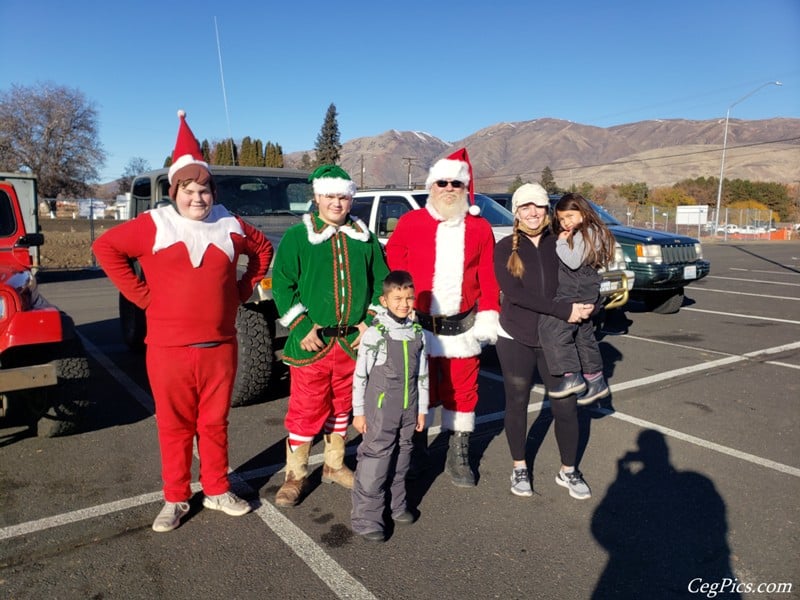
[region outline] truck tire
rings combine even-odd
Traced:
[[[646,309],[651,312],[659,314],[670,314],[677,313],[682,305],[684,298],[684,288],[677,289],[658,292],[648,292],[643,297]]]
[[[253,307],[243,305],[239,307],[236,321],[238,348],[238,367],[232,397],[231,405],[235,407],[250,404],[263,397],[268,388],[271,374],[273,357],[272,348],[272,337],[267,317]]]
[[[32,417],[38,421],[37,426],[38,436],[53,437],[68,435],[76,432],[85,413],[90,405],[89,394],[90,369],[83,345],[77,337],[65,341],[54,349],[54,362],[56,363],[57,385],[38,390],[36,401],[31,402]]]
[[[130,349],[139,352],[143,351],[145,347],[144,341],[146,336],[146,321],[144,311],[130,301],[121,294],[119,294],[119,315],[121,331],[124,342]]]

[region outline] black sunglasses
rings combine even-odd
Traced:
[[[449,183],[454,189],[458,189],[464,186],[463,182],[457,180],[451,181],[442,180],[438,180],[435,182],[438,188],[446,188]]]

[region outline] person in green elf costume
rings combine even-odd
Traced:
[[[301,498],[308,471],[309,452],[315,436],[323,430],[325,446],[322,481],[353,489],[353,472],[344,465],[345,442],[352,404],[352,382],[358,345],[374,314],[381,309],[379,303],[384,278],[389,273],[381,244],[364,222],[350,214],[355,186],[348,174],[338,165],[321,165],[309,176],[314,192],[315,212],[304,215],[303,221],[287,230],[277,250],[273,267],[273,295],[279,314],[279,320],[290,332],[284,348],[283,361],[290,367],[290,395],[285,424],[287,430],[285,482],[276,494],[275,504],[282,507],[295,506]]]

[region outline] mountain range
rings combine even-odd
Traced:
[[[725,119],[699,121],[679,119],[644,121],[605,128],[548,118],[527,121],[498,123],[480,130],[460,140],[447,142],[429,133],[391,130],[376,136],[353,139],[342,143],[340,164],[360,187],[418,187],[423,185],[430,165],[459,148],[467,148],[473,168],[476,192],[505,192],[518,175],[523,181],[538,181],[545,167],[550,168],[558,185],[563,188],[588,182],[596,186],[642,182],[652,188],[671,185],[686,178],[719,177],[725,128]],[[744,179],[792,184],[800,183],[800,118],[774,118],[763,120],[729,119],[724,175],[728,179]],[[286,154],[286,167],[299,167],[304,154],[314,157],[314,150]]]

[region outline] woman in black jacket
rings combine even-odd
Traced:
[[[511,493],[520,496],[532,496],[532,490],[525,458],[527,431],[527,409],[534,377],[538,371],[548,390],[557,386],[561,378],[549,373],[538,335],[539,314],[551,315],[575,324],[591,316],[594,304],[574,303],[554,300],[558,283],[559,260],[556,253],[556,236],[549,230],[549,201],[546,191],[538,184],[524,184],[512,196],[512,211],[515,216],[514,233],[497,243],[494,257],[495,273],[503,295],[496,348],[503,374],[506,400],[505,431],[513,462]],[[555,478],[557,484],[568,489],[572,498],[585,499],[591,497],[590,489],[575,466],[578,442],[577,396],[572,394],[563,398],[550,400],[556,438],[561,458],[562,466]]]

